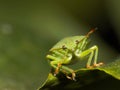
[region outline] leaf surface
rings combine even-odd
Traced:
[[[76,75],[76,81],[71,80],[67,79],[65,75],[63,73],[59,73],[55,78],[55,75],[54,77],[52,73],[49,73],[47,80],[45,82],[38,90],[62,90],[60,89],[65,90],[71,90],[78,89],[84,86],[92,83],[93,82],[101,80],[103,78],[110,76],[114,78],[115,79],[120,80],[120,60],[116,60],[116,61],[106,65],[104,65],[100,67],[90,69],[84,68],[79,69],[75,71]]]

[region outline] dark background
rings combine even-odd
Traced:
[[[6,90],[4,89],[13,90],[33,90],[39,87],[44,81],[46,79],[50,69],[50,67],[45,57],[48,51],[56,42],[65,37],[75,35],[85,35],[92,28],[98,27],[98,29],[91,37],[92,42],[91,46],[95,44],[99,46],[99,60],[105,62],[105,64],[113,61],[119,57],[120,49],[120,16],[120,0],[37,0],[19,0],[0,0],[0,90]]]

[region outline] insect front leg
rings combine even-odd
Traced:
[[[51,63],[50,61],[51,66],[55,69],[54,75],[55,77],[57,73],[58,75],[61,65],[64,61],[62,61],[62,60],[65,55],[63,55],[67,53],[63,50],[61,49],[56,50],[58,49],[54,50],[53,50],[51,55],[47,55],[47,58],[51,60]]]
[[[61,65],[60,61],[51,61],[50,63],[53,68],[55,69],[54,76],[56,76],[59,72]]]
[[[57,73],[58,75],[59,71],[60,71],[64,73],[65,75],[66,73],[66,76],[68,79],[75,80],[75,76],[76,76],[74,72],[75,71],[65,66],[62,65],[65,64],[63,65],[68,64],[69,64],[71,60],[71,58],[69,58],[73,56],[69,56],[68,57],[63,59],[63,57],[60,61],[60,58],[55,57],[51,55],[47,55],[47,58],[52,59],[50,62],[51,66],[55,69],[54,75],[55,77]],[[72,75],[73,76],[68,76],[68,73],[71,73]]]
[[[94,65],[94,67],[102,65],[104,63],[97,63],[98,51],[98,47],[96,46],[94,46],[89,49],[81,52],[77,51],[76,54],[78,57],[82,58],[90,54],[89,59],[88,57],[88,61],[86,65],[87,68],[91,68],[93,66],[89,66],[91,65],[91,62],[94,56],[93,67]]]
[[[58,75],[59,71],[59,68],[60,70],[61,64],[60,59],[55,56],[57,55],[47,55],[47,58],[50,59],[50,64],[55,70],[54,75],[55,77],[57,73]]]

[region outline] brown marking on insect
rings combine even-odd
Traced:
[[[79,44],[79,40],[74,41],[77,43],[75,44]]]
[[[66,49],[68,48],[64,45],[63,44],[62,49]]]

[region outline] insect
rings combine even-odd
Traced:
[[[64,73],[67,72],[71,73],[71,76],[68,76],[66,73],[66,76],[68,79],[75,80],[76,75],[73,69],[67,67],[66,65],[68,65],[75,61],[76,59],[74,58],[77,58],[77,60],[83,60],[81,59],[87,56],[88,56],[88,60],[86,64],[86,68],[91,68],[95,67],[100,66],[104,63],[101,63],[103,62],[97,63],[98,51],[98,46],[95,45],[89,48],[87,48],[88,44],[88,42],[89,36],[97,29],[93,29],[85,35],[83,36],[73,36],[65,38],[60,41],[49,50],[49,54],[46,57],[50,62],[51,67],[54,68],[54,76],[56,76],[59,72],[60,71],[64,71]],[[91,61],[93,60],[93,65],[91,65]]]

